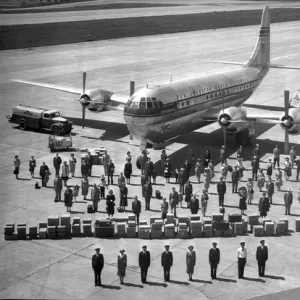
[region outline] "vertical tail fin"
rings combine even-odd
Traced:
[[[268,67],[270,63],[270,12],[268,4],[264,9],[262,14],[261,25],[258,40],[253,52],[249,60],[246,64],[245,67]]]

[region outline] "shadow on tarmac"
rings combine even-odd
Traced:
[[[164,283],[152,282],[147,281],[147,284],[151,286],[161,286],[165,288],[168,286],[168,285]]]
[[[130,287],[145,288],[143,287],[145,286],[136,284],[130,283],[123,283],[123,285]]]
[[[285,277],[280,276],[268,275],[263,276],[266,278],[277,280],[285,280]]]
[[[193,279],[192,282],[203,283],[208,284],[212,284],[212,281],[208,281],[196,279]]]
[[[266,281],[260,278],[254,278],[244,277],[244,280],[250,281],[257,282],[265,283]]]
[[[237,280],[224,278],[217,277],[215,280],[224,282],[228,282],[237,283]]]

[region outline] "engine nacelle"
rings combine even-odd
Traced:
[[[280,125],[283,129],[287,129],[289,134],[292,135],[296,135],[300,134],[300,123],[292,123],[295,122],[300,122],[300,108],[291,108],[290,107],[289,112],[287,117],[285,117],[285,113],[282,114],[280,118],[280,121],[283,123],[280,123]]]
[[[252,126],[254,122],[252,121],[248,121],[246,115],[246,111],[242,108],[234,107],[230,107],[220,111],[218,118],[218,122],[220,126],[225,128],[227,132],[232,133],[237,133],[242,131]]]
[[[80,96],[80,100],[79,100],[81,104],[91,111],[96,112],[100,112],[106,110],[106,107],[109,103],[111,97],[113,93],[109,91],[105,90],[97,89],[90,89],[92,90],[87,90],[85,93]]]

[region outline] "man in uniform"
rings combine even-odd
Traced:
[[[136,196],[135,195],[134,200],[132,203],[132,212],[135,214],[136,218],[136,223],[139,224],[139,216],[141,212],[141,203],[139,199],[138,201],[138,196]]]
[[[101,274],[104,264],[104,258],[102,254],[100,254],[100,248],[96,248],[95,250],[96,252],[97,253],[92,256],[92,266],[94,271],[95,279],[95,286],[97,286],[97,285],[101,286]]]
[[[141,270],[141,281],[142,283],[146,283],[147,281],[147,272],[150,265],[151,260],[150,257],[150,253],[147,249],[147,246],[145,245],[141,248],[143,249],[139,254],[139,266]]]
[[[245,241],[241,241],[240,246],[241,244],[241,247],[237,249],[236,258],[237,258],[238,268],[238,278],[240,279],[244,279],[244,268],[247,261],[247,250],[245,247]]]
[[[239,171],[237,170],[237,166],[235,166],[232,172],[232,193],[237,193],[238,186],[239,176]]]
[[[153,191],[152,185],[150,181],[149,182],[149,178],[148,180],[144,186],[144,190],[145,206],[145,210],[150,210],[150,203]]]
[[[287,192],[284,195],[285,211],[285,215],[290,215],[290,212],[291,206],[293,202],[293,194],[290,188],[289,188]]]
[[[258,263],[258,273],[259,277],[264,277],[265,269],[265,264],[268,259],[268,248],[269,247],[265,246],[265,241],[263,238],[260,242],[261,245],[257,247],[256,255],[256,259]]]
[[[165,249],[166,249],[163,253],[162,251],[161,260],[161,264],[164,270],[164,281],[170,281],[170,270],[172,266],[173,262],[173,256],[171,251],[169,251],[170,246],[169,245],[165,245]]]
[[[217,267],[220,261],[220,252],[219,248],[215,247],[217,246],[217,242],[214,241],[212,244],[213,246],[209,251],[209,261],[211,269],[211,277],[212,279],[216,279],[217,269]]]
[[[219,206],[224,206],[224,198],[226,191],[226,182],[225,184],[223,176],[220,176],[220,180],[217,184],[217,190],[219,197]]]
[[[169,205],[171,209],[171,213],[173,213],[174,210],[174,217],[176,217],[176,208],[179,202],[179,197],[178,193],[175,188],[174,186],[172,189],[172,191],[169,195]]]

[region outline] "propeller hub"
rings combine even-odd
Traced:
[[[85,106],[89,105],[90,101],[88,98],[89,97],[84,96],[82,97],[81,97],[79,101],[81,104],[81,105]]]

